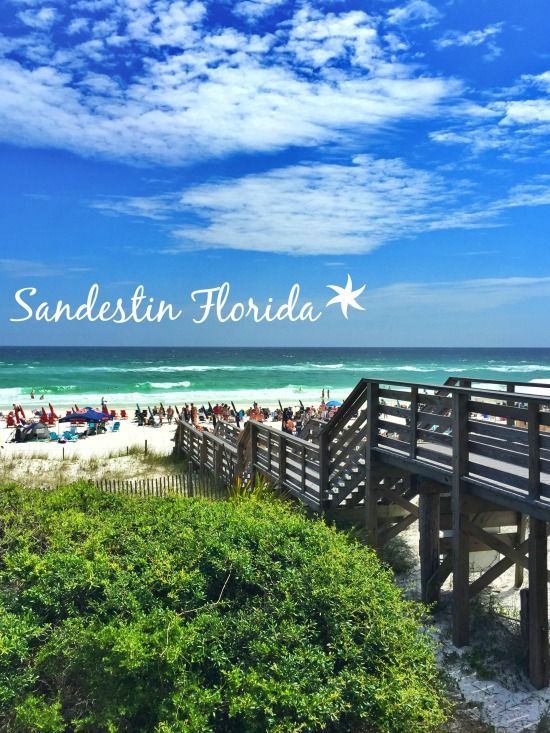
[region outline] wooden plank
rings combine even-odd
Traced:
[[[451,427],[451,419],[447,416],[442,415],[435,413],[431,413],[422,411],[418,411],[418,423],[427,423],[431,425],[436,425],[440,427],[449,428]]]
[[[398,434],[400,439],[405,440],[409,443],[410,431],[411,433],[409,426],[401,423],[395,422],[388,420],[378,419],[377,424],[379,429],[384,429],[391,433]]]
[[[384,485],[378,485],[377,490],[380,495],[390,500],[390,501],[407,510],[415,519],[419,517],[419,507],[409,501],[396,491],[388,488]]]
[[[526,492],[528,489],[528,481],[527,476],[522,476],[505,470],[507,464],[502,464],[502,470],[476,461],[469,460],[468,465],[468,474],[480,477],[486,482],[494,482],[500,484],[505,487],[512,487]],[[513,469],[513,463],[509,466]]]
[[[453,643],[459,648],[469,643],[469,561],[468,538],[464,525],[466,518],[462,504],[463,486],[463,476],[467,473],[468,457],[468,399],[466,395],[456,392],[452,396],[453,442],[451,501],[453,520],[453,548],[452,553],[453,567]]]
[[[494,423],[486,421],[470,419],[468,423],[469,430],[472,434],[487,436],[500,439],[506,443],[518,443],[527,445],[527,430],[507,426],[501,423]]]
[[[545,521],[550,521],[550,502],[545,499],[534,500],[530,499],[526,491],[522,492],[509,487],[505,487],[488,484],[482,480],[472,476],[468,476],[463,480],[467,486],[467,490],[470,494],[490,501],[497,502],[502,506],[514,511],[522,512]]]
[[[464,526],[467,531],[485,545],[491,548],[500,554],[521,565],[527,568],[527,559],[524,554],[500,539],[498,534],[486,532],[483,528],[466,518],[463,519]]]
[[[526,420],[527,413],[525,409],[494,403],[473,400],[468,402],[468,410],[471,412],[490,415],[495,417],[512,418],[515,420]]]
[[[404,517],[387,529],[379,532],[378,540],[379,546],[383,546],[385,544],[391,539],[407,529],[412,524],[416,521],[416,517],[409,515]]]
[[[505,464],[508,463],[516,466],[527,467],[529,464],[529,459],[526,451],[522,452],[515,450],[511,450],[503,445],[498,447],[474,440],[470,439],[468,445],[470,452],[474,454],[495,459]]]
[[[547,565],[547,523],[531,518],[528,543],[529,561],[529,677],[531,682],[536,689],[540,689],[548,685],[549,681],[548,617]]]
[[[431,442],[440,445],[444,445],[450,448],[452,444],[452,437],[450,433],[436,431],[424,428],[419,426],[417,430],[417,440],[430,443]]]
[[[379,397],[385,399],[383,400],[390,399],[396,401],[401,401],[409,404],[410,398],[410,391],[397,390],[380,387],[376,384],[378,391]],[[373,382],[368,382],[371,384]],[[384,384],[386,382],[381,382]]]
[[[331,455],[335,455],[342,451],[348,442],[353,438],[357,431],[364,427],[366,425],[367,417],[367,409],[360,411],[357,416],[351,419],[349,423],[342,428],[341,432],[336,434],[331,438],[330,447]]]
[[[449,485],[451,484],[451,471],[446,467],[441,468],[427,463],[418,459],[412,459],[406,455],[401,456],[378,447],[373,451],[376,455],[377,461],[384,465],[402,469],[418,474],[420,476],[431,479],[435,481]]]

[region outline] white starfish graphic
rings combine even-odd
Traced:
[[[360,310],[364,310],[364,308],[355,301],[365,289],[365,285],[353,291],[353,285],[350,275],[348,274],[345,288],[334,285],[327,285],[326,287],[334,290],[337,294],[326,303],[326,307],[335,304],[340,304],[344,317],[348,320],[348,308],[350,307]]]

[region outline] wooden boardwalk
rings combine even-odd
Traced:
[[[537,688],[549,684],[547,569],[547,529],[550,518],[550,399],[521,393],[528,383],[492,383],[455,377],[442,386],[397,381],[362,379],[332,419],[305,440],[252,420],[242,432],[225,423],[219,423],[215,434],[200,431],[180,421],[176,436],[176,450],[185,454],[194,465],[215,475],[219,481],[229,481],[237,474],[264,474],[285,492],[330,519],[364,524],[371,544],[377,548],[418,520],[422,594],[424,601],[437,601],[442,583],[453,574],[453,641],[459,647],[469,642],[469,600],[509,568],[516,565],[516,585],[522,585],[524,568],[529,572],[528,613],[529,677]],[[501,554],[501,559],[470,584],[470,552],[489,548]]]

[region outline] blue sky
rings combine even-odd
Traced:
[[[0,5],[0,240],[0,344],[317,345],[550,346],[550,214],[550,56],[546,13],[540,1],[485,0],[338,2],[131,0],[8,0]],[[317,323],[192,323],[197,312],[190,291],[230,282],[232,299],[283,302],[294,281],[320,310],[334,294],[326,285],[344,285],[349,272],[355,287],[367,285],[359,300],[364,310],[351,310],[347,321],[336,306],[328,308]],[[78,306],[96,281],[104,299],[126,298],[142,283],[150,297],[166,299],[184,311],[181,320],[159,324],[11,323],[22,313],[13,300],[16,289],[36,287],[33,304],[61,299]]]

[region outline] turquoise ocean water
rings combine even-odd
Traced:
[[[508,349],[360,348],[356,349],[302,348],[136,348],[0,347],[0,409],[4,410],[14,402],[23,405],[40,404],[28,398],[32,389],[56,408],[75,404],[96,406],[103,395],[110,406],[152,405],[161,401],[166,405],[193,401],[199,404],[232,400],[241,407],[255,400],[264,405],[275,406],[280,399],[284,404],[297,405],[300,399],[306,404],[318,404],[322,389],[330,389],[330,397],[343,399],[362,376],[441,384],[451,375],[468,376],[498,381],[507,380],[525,381],[540,380],[550,381],[550,349]]]

